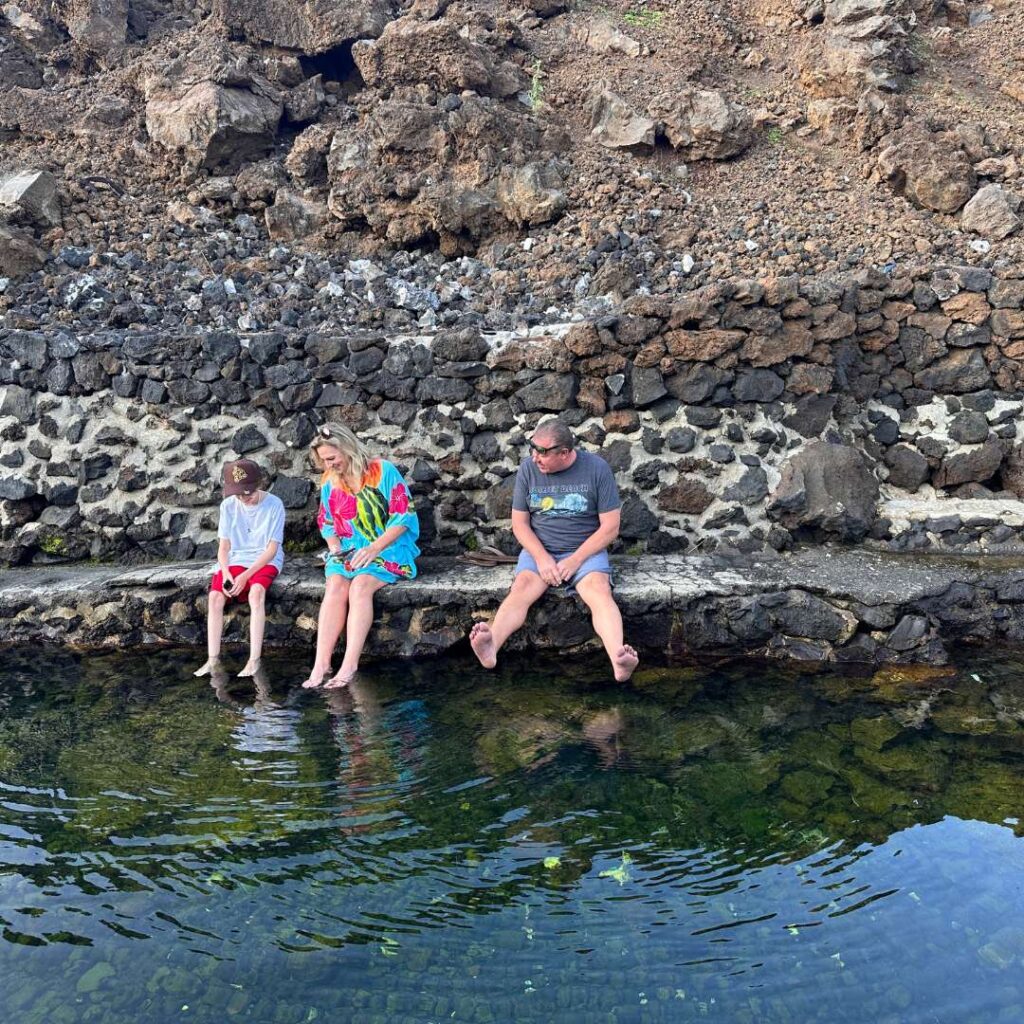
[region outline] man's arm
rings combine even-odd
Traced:
[[[560,581],[570,580],[588,558],[608,548],[619,535],[621,510],[618,508],[599,514],[599,528],[585,540],[575,552],[557,564],[557,569]]]
[[[542,544],[532,529],[530,521],[530,512],[513,509],[511,515],[512,531],[517,540],[526,551],[533,557],[538,567],[538,572],[544,582],[551,586],[556,586],[561,582],[555,561]]]

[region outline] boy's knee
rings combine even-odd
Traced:
[[[250,605],[262,605],[265,603],[266,589],[263,585],[257,584],[250,587],[249,594],[249,601]]]
[[[226,604],[226,598],[222,591],[213,590],[209,593],[208,602],[210,607],[216,609],[223,609]]]

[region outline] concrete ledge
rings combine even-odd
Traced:
[[[752,556],[741,559],[677,555],[616,558],[616,589],[630,642],[649,653],[738,653],[809,661],[866,664],[944,663],[950,644],[968,641],[1018,641],[1024,639],[1024,558],[964,557],[883,554],[859,549],[814,548],[783,556]],[[90,647],[173,645],[202,646],[209,563],[184,562],[127,569],[111,566],[68,566],[6,570],[0,574],[0,642],[51,642]],[[487,569],[445,560],[426,560],[419,579],[384,589],[378,596],[378,622],[371,636],[370,655],[410,657],[437,654],[463,642],[473,621],[493,612],[512,580],[509,566]],[[311,648],[323,585],[322,568],[313,559],[292,559],[273,591],[267,630],[267,646]],[[553,592],[540,601],[512,648],[575,648],[595,643],[586,611],[578,601]],[[226,642],[244,642],[247,617],[238,614],[229,620]]]

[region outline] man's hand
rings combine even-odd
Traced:
[[[559,578],[559,582],[566,582],[571,580],[582,565],[582,561],[577,555],[573,554],[565,558],[558,562],[556,568]]]
[[[379,553],[375,544],[371,544],[354,552],[348,560],[353,569],[360,569],[368,567],[378,557]]]
[[[538,572],[542,580],[550,586],[558,586],[562,581],[558,565],[550,554],[545,552],[543,558],[537,560]]]

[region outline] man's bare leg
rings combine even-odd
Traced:
[[[373,599],[375,592],[385,585],[383,581],[370,574],[362,574],[352,580],[348,596],[349,604],[346,631],[345,653],[342,664],[338,672],[326,685],[330,687],[345,686],[352,678],[358,669],[359,660],[374,617]]]
[[[239,673],[239,677],[253,677],[259,669],[261,660],[266,617],[266,588],[260,584],[250,586],[249,595],[250,619],[250,649],[249,660]]]
[[[324,596],[319,610],[315,662],[309,676],[301,685],[306,688],[320,687],[326,675],[330,674],[332,656],[343,626],[347,612],[350,580],[335,574],[327,577]]]
[[[580,580],[576,587],[577,592],[590,609],[594,628],[602,642],[611,662],[615,678],[620,683],[630,678],[639,661],[637,653],[632,647],[623,643],[623,628],[621,614],[613,597],[608,574],[601,572],[591,572]]]
[[[207,622],[208,644],[208,659],[193,675],[198,676],[206,676],[218,668],[220,664],[220,655],[226,599],[223,593],[219,591],[211,591],[208,596],[208,615]]]
[[[500,606],[491,624],[477,623],[470,632],[470,645],[484,668],[495,668],[498,652],[510,635],[523,626],[530,608],[547,590],[548,586],[536,572],[524,570],[516,575],[509,593]]]

